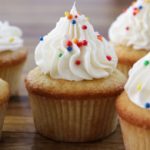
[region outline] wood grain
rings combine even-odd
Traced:
[[[124,150],[121,133],[119,126],[116,132],[104,140],[91,143],[77,144],[57,143],[53,141],[47,139],[37,134],[35,130],[33,122],[32,115],[29,103],[23,80],[28,71],[32,69],[35,65],[34,60],[34,51],[35,47],[39,41],[39,36],[44,35],[54,28],[55,25],[59,18],[63,15],[65,11],[70,9],[73,2],[73,0],[10,0],[0,0],[0,20],[4,21],[9,20],[11,24],[17,25],[22,28],[24,35],[25,45],[29,52],[28,60],[24,69],[19,94],[20,92],[20,97],[13,97],[10,101],[5,121],[3,132],[3,137],[0,143],[0,150]],[[80,11],[87,15],[97,31],[98,31],[102,34],[107,38],[107,32],[109,27],[118,14],[130,4],[130,0],[78,0],[78,7]]]

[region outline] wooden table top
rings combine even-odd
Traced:
[[[64,13],[64,11],[68,10],[72,7],[73,0],[10,0],[0,0],[0,20],[4,21],[9,20],[11,24],[17,25],[23,30],[25,42],[25,45],[29,51],[28,61],[27,62],[23,73],[21,85],[20,90],[20,96],[12,98],[10,101],[4,125],[3,133],[3,137],[0,146],[0,150],[124,150],[121,133],[119,126],[116,132],[107,138],[101,141],[91,143],[77,144],[58,143],[49,140],[37,134],[36,134],[33,122],[32,115],[29,104],[28,100],[27,93],[24,87],[23,80],[28,71],[32,69],[35,66],[34,61],[34,51],[35,47],[39,41],[39,36],[44,35],[54,28],[55,25],[58,20]],[[107,32],[110,25],[115,18],[119,14],[130,4],[130,0],[78,0],[78,8],[86,15],[90,17],[90,22],[94,25],[95,29],[107,38]]]

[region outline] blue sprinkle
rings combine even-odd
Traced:
[[[72,20],[72,23],[73,25],[76,24],[76,20]]]
[[[40,41],[43,41],[44,39],[42,35],[40,38]]]
[[[142,4],[140,7],[139,5],[139,9],[142,9],[143,8]]]
[[[149,109],[150,107],[150,103],[145,103],[145,108]]]
[[[70,52],[74,49],[70,46],[66,48],[68,49],[67,50]]]

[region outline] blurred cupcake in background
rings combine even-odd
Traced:
[[[150,71],[150,53],[144,57],[134,64],[133,68],[129,71],[129,78],[125,86],[125,92],[117,99],[116,106],[120,119],[124,141],[125,146],[127,150],[134,150],[132,149],[139,150],[150,150],[150,75],[149,77]]]
[[[1,78],[8,82],[10,86],[10,89],[11,95],[16,95],[18,91],[18,87],[20,79],[23,66],[27,57],[27,52],[23,46],[22,32],[18,27],[12,26],[7,22],[0,22],[0,78]]]
[[[7,83],[4,81],[0,79],[0,139],[2,135],[2,132],[4,120],[5,115],[6,111],[9,98],[10,94],[9,87],[8,83]]]
[[[128,76],[128,72],[131,67],[132,67],[134,63],[144,56],[149,52],[150,52],[150,15],[150,0],[139,0],[134,3],[114,21],[109,30],[109,37],[111,42],[114,46],[119,59],[118,68],[127,76]]]
[[[35,53],[35,60],[38,67],[30,71],[25,80],[26,86],[30,97],[36,131],[45,136],[58,141],[73,142],[83,142],[92,141],[103,138],[115,131],[118,122],[115,107],[115,101],[117,96],[122,92],[126,79],[122,73],[116,69],[118,60],[114,50],[110,43],[102,36],[96,33],[93,27],[88,20],[87,17],[78,13],[75,4],[71,11],[65,13],[65,17],[61,17],[56,26],[52,31],[45,36],[40,38],[40,42],[36,48]]]

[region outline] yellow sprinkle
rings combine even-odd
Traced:
[[[67,17],[71,14],[67,11],[65,13],[66,18]]]
[[[9,41],[10,43],[11,41],[11,43],[15,41],[15,39],[14,38],[10,38]]]
[[[89,17],[86,17],[87,21],[89,21]]]
[[[137,90],[140,91],[141,91],[142,87],[142,85],[140,84],[137,85]]]

